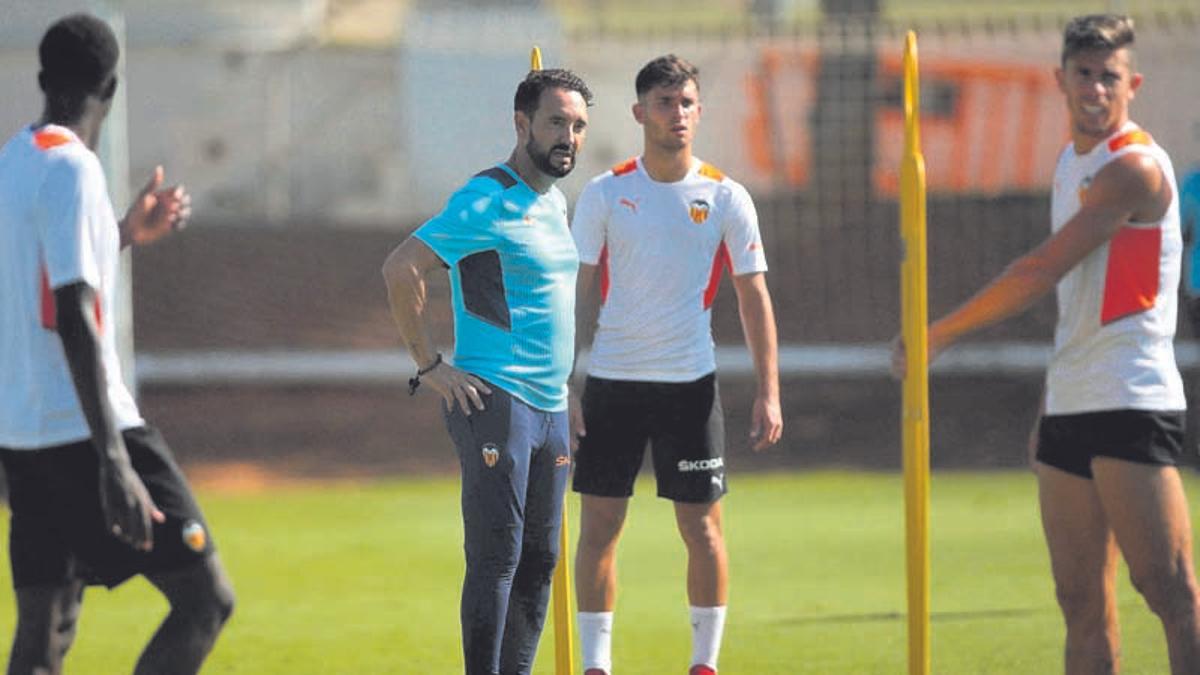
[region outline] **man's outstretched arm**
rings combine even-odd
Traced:
[[[1078,212],[1061,228],[1033,250],[1017,259],[981,290],[952,312],[930,325],[928,337],[929,359],[931,363],[940,353],[966,335],[1019,313],[1053,290],[1058,281],[1093,251],[1111,239],[1121,227],[1132,221],[1151,222],[1161,219],[1172,197],[1169,187],[1157,163],[1147,155],[1130,153],[1112,162],[1096,175]],[[895,377],[903,377],[907,367],[904,345],[898,339],[893,345],[892,370]]]

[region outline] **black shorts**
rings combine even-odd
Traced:
[[[625,381],[588,377],[582,400],[586,436],[582,437],[576,454],[573,490],[584,494],[612,497],[630,497],[649,441],[656,476],[658,496],[680,502],[712,503],[727,491],[724,462],[724,421],[715,374],[709,374],[693,382],[677,383]]]
[[[1200,297],[1188,297],[1185,304],[1187,309],[1186,313],[1191,326],[1193,338],[1200,338]]]
[[[122,432],[133,467],[167,521],[153,524],[153,550],[141,553],[110,534],[100,510],[98,457],[91,440],[30,451],[0,448],[0,457],[7,479],[11,512],[10,555],[14,587],[63,584],[78,578],[90,585],[114,586],[137,574],[177,570],[204,558],[214,549],[208,527],[185,479],[161,435],[154,428],[140,427]]]
[[[1175,466],[1183,453],[1185,412],[1179,411],[1148,411],[1124,409],[1061,415],[1045,415],[1040,420],[1038,434],[1037,461],[1083,478],[1092,478],[1091,462],[1096,457],[1108,457],[1142,464]]]

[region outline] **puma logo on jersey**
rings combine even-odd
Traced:
[[[1078,196],[1081,203],[1084,201],[1086,194],[1092,183],[1092,176],[1086,176],[1081,182],[1078,191]]]
[[[637,203],[629,199],[625,198],[620,198],[618,203],[621,205],[626,207],[636,214],[638,210]]]

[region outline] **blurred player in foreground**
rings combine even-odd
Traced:
[[[464,655],[467,675],[529,674],[544,623],[553,573],[558,559],[561,512],[570,464],[567,380],[573,360],[575,283],[579,260],[568,228],[566,200],[554,182],[570,173],[585,139],[591,94],[582,80],[568,70],[532,70],[517,89],[514,103],[517,144],[507,161],[479,173],[449,199],[446,207],[393,251],[383,268],[393,315],[404,343],[418,368],[409,393],[425,381],[443,398],[445,421],[460,459],[466,564],[461,610]],[[425,276],[440,269],[449,269],[455,332],[454,365],[443,360],[432,339],[426,316]]]
[[[1119,669],[1119,639],[1115,590],[1118,554],[1125,556],[1135,586],[1164,626],[1173,674],[1200,673],[1200,623],[1188,507],[1176,463],[1183,452],[1184,392],[1173,349],[1181,252],[1179,196],[1169,155],[1129,118],[1129,106],[1144,78],[1133,67],[1133,21],[1119,15],[1092,15],[1073,19],[1066,28],[1057,79],[1069,111],[1071,140],[1058,159],[1052,199],[1052,236],[1015,262],[967,302],[929,327],[930,360],[971,332],[1021,312],[1056,286],[1059,316],[1040,418],[1031,444],[1045,534],[1058,598],[1066,624],[1065,668],[1067,673],[1113,673]],[[897,340],[892,369],[900,377],[907,367],[902,344]]]
[[[92,15],[69,15],[52,25],[41,41],[39,83],[45,96],[42,119],[17,133],[0,151],[0,457],[7,477],[11,512],[10,555],[18,618],[8,673],[59,673],[74,636],[86,585],[116,586],[135,574],[144,575],[169,601],[170,611],[137,662],[136,674],[196,673],[234,606],[233,592],[194,497],[160,434],[146,425],[121,377],[116,341],[119,250],[128,245],[150,243],[181,227],[189,214],[189,197],[181,187],[162,189],[163,173],[159,167],[119,223],[115,217],[99,160],[92,151],[116,90],[117,40],[108,26]]]
[[[587,296],[599,292],[601,304],[582,402],[573,409],[574,441],[578,443],[574,489],[582,494],[582,516],[575,571],[583,661],[586,675],[611,672],[611,637],[616,596],[616,548],[647,442],[651,443],[659,496],[674,501],[677,524],[688,552],[687,587],[693,630],[692,675],[715,673],[726,611],[728,575],[719,499],[726,493],[723,414],[717,386],[710,311],[723,270],[731,267],[744,332],[758,378],[758,394],[753,404],[751,441],[757,451],[775,444],[782,432],[777,365],[777,339],[771,300],[765,281],[766,264],[753,203],[745,188],[693,155],[692,146],[701,111],[697,68],[673,54],[652,60],[637,74],[634,116],[644,129],[644,153],[591,180],[579,198],[572,226],[580,256],[579,307],[595,306]],[[585,331],[595,317],[580,317]]]

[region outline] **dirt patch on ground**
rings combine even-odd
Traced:
[[[294,474],[265,460],[260,461],[212,462],[203,461],[189,464],[185,470],[191,483],[201,488],[226,493],[248,493],[255,494],[282,487],[293,488],[323,487],[333,484],[357,484],[376,477],[364,471],[339,477],[314,478]]]

